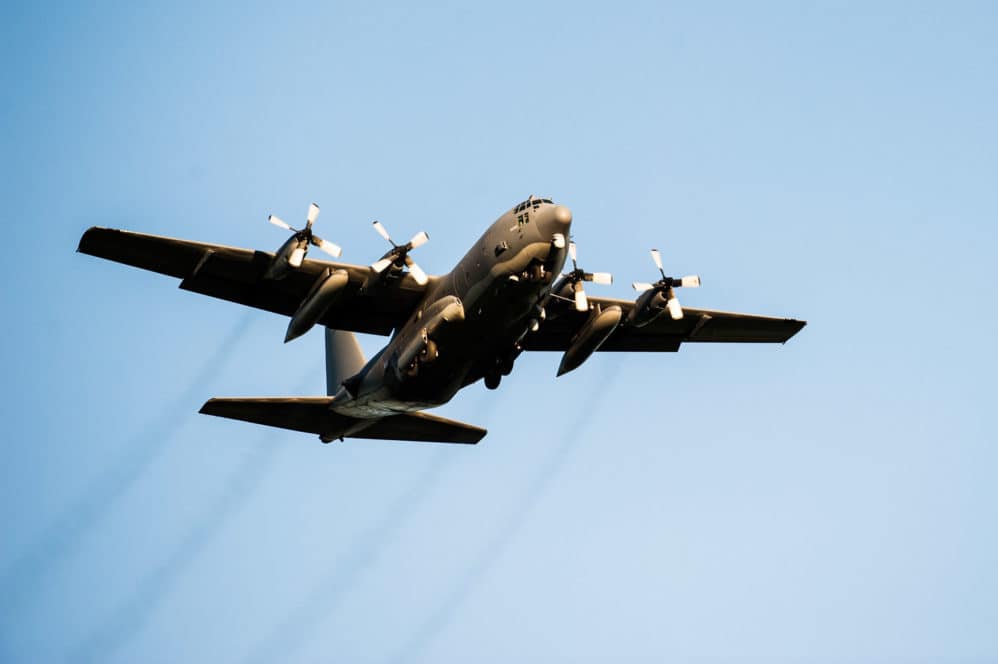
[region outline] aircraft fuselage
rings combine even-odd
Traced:
[[[447,402],[463,387],[485,377],[490,388],[498,384],[500,375],[508,374],[520,349],[518,342],[541,315],[540,308],[566,260],[571,211],[544,199],[533,199],[510,210],[493,223],[450,273],[433,281],[419,307],[395,333],[388,344],[339,390],[331,408],[336,412],[358,418],[378,418],[396,413],[427,409]]]

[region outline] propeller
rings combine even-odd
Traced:
[[[280,228],[293,232],[299,239],[308,242],[304,247],[294,249],[288,259],[289,264],[293,267],[299,267],[307,252],[308,243],[319,248],[336,259],[343,253],[341,247],[329,241],[323,239],[313,234],[312,227],[319,213],[319,206],[313,203],[309,207],[305,227],[300,230],[294,228],[275,215],[270,215],[267,221]]]
[[[588,299],[584,290],[583,282],[591,282],[602,285],[612,285],[612,274],[605,272],[588,273],[578,267],[577,262],[577,249],[574,242],[570,242],[568,247],[570,257],[572,262],[573,270],[564,277],[565,283],[571,284],[574,295],[575,309],[581,312],[588,311],[589,307]]]
[[[672,288],[678,287],[695,288],[701,286],[701,281],[699,275],[692,275],[681,277],[667,277],[664,271],[660,250],[652,249],[650,253],[654,262],[660,273],[661,279],[655,283],[643,282],[635,282],[631,285],[636,291],[641,292],[655,290],[662,293],[666,299],[666,306],[672,319],[679,320],[683,318],[682,308]]]
[[[370,266],[374,272],[381,274],[393,264],[400,269],[405,266],[418,284],[425,285],[428,281],[427,275],[412,259],[408,254],[413,249],[420,247],[429,240],[428,234],[422,231],[414,235],[405,245],[398,245],[392,240],[386,228],[378,221],[374,221],[373,226],[376,232],[392,245],[392,249],[381,258]]]

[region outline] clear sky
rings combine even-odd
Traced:
[[[0,658],[4,661],[347,661],[400,662],[617,661],[992,662],[998,660],[998,451],[992,427],[998,322],[993,301],[998,211],[998,6],[994,3],[397,3],[36,3],[5,4],[0,12],[0,182],[8,248],[0,265],[4,318],[2,405],[5,455],[0,486]],[[584,266],[615,273],[615,285],[590,291],[630,298],[629,282],[655,277],[647,249],[660,247],[671,272],[702,274],[704,288],[682,294],[686,305],[806,318],[810,325],[786,346],[686,346],[676,355],[601,356],[556,380],[557,354],[525,355],[497,393],[472,385],[440,412],[490,428],[477,447],[355,441],[323,447],[314,437],[197,415],[201,402],[215,395],[319,394],[323,390],[321,333],[282,345],[287,319],[180,291],[175,280],[74,253],[81,232],[95,224],[273,251],[286,236],[264,222],[270,212],[298,222],[313,199],[323,207],[316,230],[345,248],[343,260],[369,264],[386,248],[369,223],[379,218],[400,238],[425,229],[432,239],[417,255],[427,272],[444,273],[500,212],[532,193],[567,204]],[[363,338],[369,354],[384,340]]]

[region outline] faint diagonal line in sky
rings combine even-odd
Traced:
[[[439,606],[387,660],[391,662],[416,662],[431,642],[449,625],[455,614],[481,580],[501,558],[551,484],[565,467],[580,436],[596,413],[607,390],[615,380],[620,368],[620,361],[610,365],[600,380],[601,389],[594,390],[583,407],[573,412],[576,416],[561,444],[557,446],[539,469],[519,501],[482,549],[480,555],[469,565]]]
[[[336,607],[351,589],[362,580],[364,572],[376,564],[382,552],[389,549],[389,543],[413,516],[436,488],[440,476],[459,456],[465,446],[459,445],[455,448],[448,444],[441,444],[444,448],[435,453],[425,469],[415,478],[410,486],[392,502],[381,521],[362,535],[357,546],[345,555],[341,563],[336,565],[331,574],[316,585],[305,599],[250,651],[244,661],[252,663],[257,662],[288,661],[292,654]],[[486,408],[479,411],[480,424],[486,425],[506,397],[504,393],[497,394],[490,392],[483,397]]]
[[[256,491],[272,469],[277,452],[286,448],[274,442],[275,432],[269,428],[258,443],[237,466],[215,503],[209,507],[173,553],[161,564],[139,581],[133,594],[77,647],[70,658],[74,662],[107,661],[142,630],[165,599],[180,577],[215,538],[222,528],[247,505],[249,496]],[[305,393],[312,386],[320,385],[324,367],[320,366],[308,373],[291,394]]]
[[[135,481],[166,449],[166,445],[192,413],[190,404],[204,393],[206,383],[223,368],[254,319],[254,312],[247,312],[227,334],[199,372],[191,381],[190,386],[141,432],[130,439],[124,446],[124,455],[99,475],[76,501],[51,523],[26,550],[0,577],[0,586],[9,610],[20,605],[57,564],[75,551],[80,540],[94,530],[96,524],[107,515],[110,507],[125,494]]]
[[[397,533],[431,492],[443,471],[454,458],[454,451],[439,450],[408,489],[401,494],[390,506],[383,519],[373,528],[360,538],[360,543],[347,553],[341,564],[337,565],[334,573],[315,586],[306,598],[265,638],[253,649],[244,662],[270,662],[287,660],[289,656],[333,609],[350,588],[358,582],[361,574],[375,563],[382,550],[381,542]]]

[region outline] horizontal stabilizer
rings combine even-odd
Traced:
[[[339,414],[328,408],[334,399],[330,397],[287,397],[283,398],[212,398],[202,406],[201,413],[245,421],[275,427],[317,434],[325,439],[348,438],[476,444],[486,435],[486,430],[472,425],[421,412],[403,413],[378,419],[360,419]]]
[[[347,437],[374,439],[476,444],[486,435],[487,430],[473,425],[422,412],[414,412],[395,415],[377,420],[371,426]]]
[[[293,398],[212,398],[200,408],[200,413],[245,421],[285,429],[317,434],[338,429],[345,429],[354,424],[355,419],[336,414],[328,408],[333,399],[329,397],[297,397]]]

